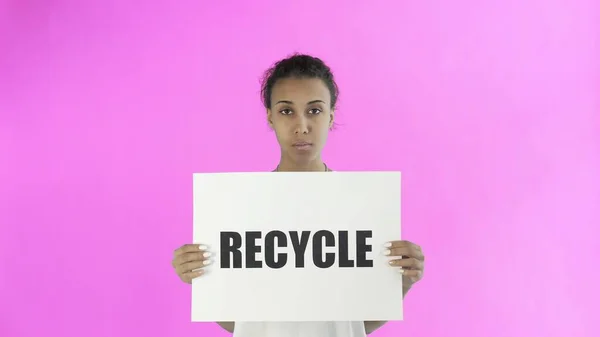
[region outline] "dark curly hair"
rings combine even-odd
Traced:
[[[261,95],[264,106],[268,109],[271,107],[271,98],[272,90],[276,82],[281,79],[294,77],[297,78],[317,78],[322,80],[328,88],[331,96],[331,109],[334,110],[338,99],[339,90],[331,70],[321,59],[309,55],[296,53],[275,63],[272,67],[265,72],[261,85]]]

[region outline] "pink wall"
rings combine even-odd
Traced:
[[[271,62],[293,51],[311,52],[324,58],[336,71],[342,92],[338,115],[341,126],[331,135],[326,162],[336,170],[403,170],[403,234],[424,246],[428,260],[425,278],[405,301],[406,322],[389,324],[375,336],[551,336],[598,336],[597,240],[600,208],[599,2],[591,1],[306,1],[210,1],[157,1],[141,6],[131,1],[0,1],[0,304],[0,337],[64,336],[226,336],[215,324],[190,324],[190,287],[178,281],[170,265],[172,250],[192,239],[191,173],[207,171],[253,171],[273,169],[278,155],[274,136],[267,128],[259,97],[258,76]]]

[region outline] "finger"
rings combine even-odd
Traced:
[[[415,250],[422,251],[421,247],[409,241],[405,240],[398,240],[396,241],[391,241],[384,244],[384,247],[388,248],[392,248],[411,247],[415,249]]]
[[[177,269],[178,273],[182,274],[198,270],[206,266],[211,264],[213,262],[209,259],[205,259],[207,260],[199,261],[195,261],[182,264],[177,267]]]
[[[399,267],[400,267],[406,270],[407,269],[422,270],[424,266],[423,267],[423,262],[415,258],[408,258],[404,259],[398,259],[390,260],[389,262],[390,266]]]
[[[420,260],[423,261],[424,259],[423,253],[419,250],[416,250],[415,247],[410,246],[407,246],[403,247],[386,249],[384,252],[384,255],[389,256],[400,256],[410,258],[415,258]]]
[[[187,283],[191,283],[192,280],[203,275],[206,272],[202,269],[199,270],[182,274],[181,278],[182,278],[183,281]]]
[[[174,266],[182,265],[182,264],[190,262],[204,261],[212,256],[211,252],[207,252],[199,251],[200,252],[187,253],[177,256],[174,260]]]
[[[205,245],[201,244],[186,244],[174,251],[174,256],[176,257],[183,254],[201,251],[207,251],[208,249],[209,248]]]
[[[400,269],[402,275],[410,280],[410,281],[415,282],[419,281],[422,277],[423,275],[423,271],[421,270],[410,270]]]

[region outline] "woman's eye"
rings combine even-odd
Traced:
[[[285,115],[290,114],[293,112],[289,109],[284,109],[279,112]]]
[[[318,114],[322,111],[320,109],[316,108],[312,109],[310,111],[311,114]]]

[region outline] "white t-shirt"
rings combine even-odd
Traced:
[[[364,326],[364,322],[360,321],[346,322],[236,322],[234,330],[233,337],[367,337]]]

